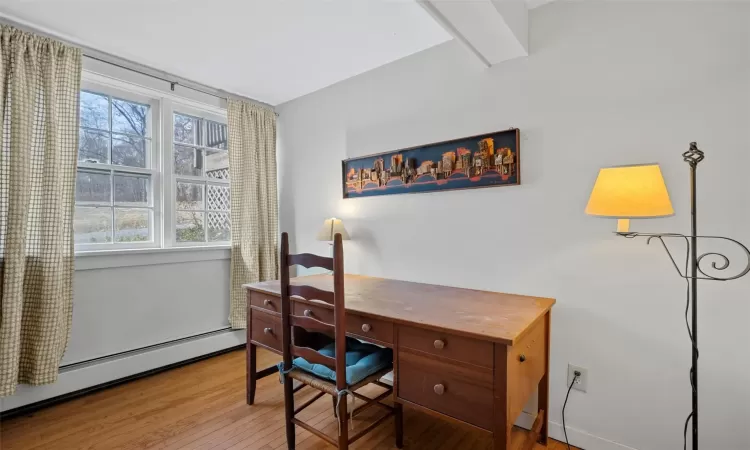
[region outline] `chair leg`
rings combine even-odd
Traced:
[[[347,406],[347,401],[348,397],[345,393],[341,398],[341,399],[338,403],[337,419],[339,424],[338,449],[341,450],[348,450],[348,435]]]
[[[284,394],[285,414],[286,430],[287,446],[289,450],[295,449],[295,426],[292,420],[294,416],[294,400],[293,383],[292,379],[287,376],[284,376]]]
[[[394,415],[395,427],[396,443],[396,447],[399,449],[403,448],[403,409],[402,404],[398,403],[394,403]]]
[[[334,417],[338,417],[337,404],[336,406],[337,401],[337,397],[333,396],[332,397],[332,407],[334,413]]]

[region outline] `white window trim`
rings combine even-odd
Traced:
[[[151,248],[143,249],[128,249],[76,252],[75,269],[77,271],[151,265],[172,264],[219,260],[229,260],[231,256],[231,248],[227,246],[200,246],[196,247]]]
[[[166,263],[185,262],[185,251],[196,251],[195,260],[229,259],[230,242],[216,242],[176,243],[174,228],[175,203],[174,193],[175,177],[190,179],[173,173],[173,112],[178,111],[221,123],[227,124],[227,110],[222,107],[190,99],[169,91],[156,89],[94,72],[83,70],[81,90],[97,91],[116,97],[148,104],[152,106],[151,169],[123,167],[124,172],[152,174],[153,232],[154,241],[150,242],[98,244],[78,244],[75,249],[76,259],[83,257],[81,268],[77,262],[77,270],[83,270],[99,268],[154,264],[154,254],[170,254],[157,259]],[[106,263],[119,255],[129,255],[128,261]],[[96,168],[90,163],[78,163],[81,168]],[[88,257],[100,257],[101,262],[96,262]],[[229,185],[219,180],[210,183]],[[222,99],[219,104],[227,104]]]

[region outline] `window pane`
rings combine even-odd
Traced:
[[[189,116],[178,114],[174,114],[174,142],[179,143],[185,143],[189,144],[202,145],[201,136],[201,127],[200,125],[201,119]]]
[[[210,178],[223,179],[229,180],[229,160],[227,151],[219,151],[205,150],[205,176]]]
[[[205,242],[204,219],[204,212],[177,211],[176,216],[176,237],[178,242]]]
[[[112,99],[112,131],[117,132],[145,136],[147,135],[147,130],[149,106],[118,99]]]
[[[205,209],[203,190],[204,186],[201,184],[182,182],[177,182],[177,191],[176,193],[177,209],[184,210],[200,210]]]
[[[107,96],[81,91],[80,96],[80,125],[84,127],[109,131],[109,100]]]
[[[211,121],[207,121],[206,128],[206,146],[209,147],[227,150],[227,125]]]
[[[145,139],[132,136],[113,134],[112,139],[112,163],[119,165],[143,168],[147,167],[146,162],[146,141]]]
[[[202,153],[200,150],[185,146],[175,145],[174,152],[174,174],[184,175],[201,176],[202,174]]]
[[[228,186],[212,185],[208,183],[206,192],[207,210],[213,210],[226,211],[230,210],[230,190]]]
[[[111,204],[111,174],[107,172],[82,170],[78,170],[76,181],[76,195],[75,200],[77,205],[106,204]]]
[[[109,132],[94,131],[81,129],[79,132],[79,146],[78,161],[83,162],[109,164],[109,154],[110,136]]]
[[[209,212],[207,215],[207,221],[208,241],[230,241],[230,214],[227,212]]]
[[[150,177],[147,175],[122,174],[116,173],[114,179],[115,195],[114,200],[116,204],[126,206],[149,206]]]
[[[74,239],[76,244],[97,243],[106,243],[112,241],[112,208],[108,207],[82,207],[76,206],[75,210],[74,227]]]
[[[150,241],[150,209],[115,208],[115,238],[117,242],[137,242]]]

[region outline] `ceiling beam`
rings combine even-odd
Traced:
[[[528,9],[524,0],[416,0],[446,31],[467,48],[486,68],[504,61],[528,55]]]

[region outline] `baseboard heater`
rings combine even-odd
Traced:
[[[61,395],[0,412],[0,420],[5,420],[13,417],[30,414],[42,409],[86,395],[126,383],[190,364],[243,348],[246,344],[242,344],[223,349],[135,374],[67,393]],[[228,332],[232,327],[225,328],[176,339],[135,349],[125,351],[60,366],[60,373],[67,372],[123,357],[139,354],[185,342],[204,338]]]
[[[208,337],[229,331],[232,327],[226,327],[215,330],[188,336],[172,340],[124,351],[77,362],[61,365],[59,370],[62,372],[72,370],[113,359],[132,355],[165,347],[192,340]]]

